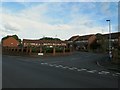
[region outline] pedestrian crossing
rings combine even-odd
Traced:
[[[66,69],[70,70],[74,71],[72,70],[79,72],[85,72],[93,74],[95,74],[95,73],[99,75],[111,75],[117,77],[119,77],[120,75],[120,73],[115,73],[107,71],[102,70],[102,71],[95,70],[91,70],[86,68],[82,68],[72,67],[66,66],[59,64],[61,65],[57,64],[59,65],[56,64],[46,63],[41,63],[41,65],[46,65],[52,67]]]

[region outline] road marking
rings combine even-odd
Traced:
[[[54,66],[57,67],[61,67],[59,66]]]
[[[111,73],[106,71],[100,71],[102,72],[98,72],[98,74],[106,74]]]
[[[65,69],[70,67],[67,66],[63,67],[65,66],[61,67]]]
[[[71,68],[76,69],[77,69],[79,68],[73,67]]]
[[[118,75],[120,75],[120,73],[115,73]]]
[[[48,63],[40,63],[43,65],[48,65]]]
[[[77,71],[84,71],[88,69],[83,68],[81,69],[77,69]]]
[[[43,65],[45,63],[40,63]]]
[[[43,65],[49,65],[50,67],[54,67],[53,66],[57,68],[60,67],[66,69],[66,68],[70,70],[77,70],[78,72],[83,71],[85,71],[89,73],[93,73],[98,72],[98,74],[104,74],[105,75],[111,73],[107,71],[99,71],[99,72],[96,70],[89,70],[85,68],[81,68],[79,69],[76,67],[71,67],[60,65],[53,64],[45,63],[40,63]],[[116,74],[112,74],[112,76],[119,76],[120,74],[120,73],[114,73]]]
[[[97,72],[97,70],[90,70],[92,71],[88,71],[86,72],[93,73]]]
[[[51,67],[55,65],[49,64],[50,67],[51,65]]]
[[[120,76],[120,73],[114,73],[116,74],[111,74],[114,76]]]
[[[62,65],[58,65],[60,67],[64,67]]]
[[[119,76],[116,74],[111,74],[114,76]]]
[[[73,68],[69,68],[67,69],[74,70],[74,68]]]
[[[48,63],[43,63],[46,65],[48,65]]]

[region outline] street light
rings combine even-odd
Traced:
[[[109,26],[109,55],[110,61],[112,59],[112,55],[111,46],[111,24],[110,20],[105,20],[108,22]]]

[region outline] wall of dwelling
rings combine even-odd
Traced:
[[[114,49],[112,53],[113,57],[113,58],[112,62],[116,64],[120,64],[120,35],[118,38],[118,47]]]
[[[38,53],[43,53],[45,55],[51,55],[64,54],[70,53],[70,50],[69,50],[64,47],[60,50],[62,51],[58,51],[57,47],[54,47],[50,49],[49,47],[49,49],[45,49],[40,47],[21,47],[23,48],[15,47],[2,47],[2,52],[3,54],[14,55],[38,55]],[[49,51],[50,50],[52,51]]]
[[[3,39],[2,46],[5,47],[7,46],[8,47],[18,47],[19,43],[20,45],[19,41],[18,41],[12,37],[10,37],[8,38],[4,40]]]
[[[87,47],[86,49],[88,50],[84,50],[82,49],[79,51],[91,51],[95,52],[93,51],[98,52],[107,52],[109,49],[109,37],[108,39],[105,35],[99,34],[95,34],[97,35],[93,35],[88,38]],[[119,47],[116,45],[118,45],[118,38],[112,37],[111,41],[112,49],[117,48],[115,47]],[[83,40],[78,40],[75,42],[73,42],[75,45],[77,41],[77,43],[77,47],[81,48],[85,48],[82,46],[86,46],[86,42],[85,45],[83,41],[82,43]],[[119,40],[120,43],[120,41],[120,38]],[[119,46],[120,44],[119,43]]]

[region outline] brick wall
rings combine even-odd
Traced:
[[[19,41],[18,41],[12,37],[10,37],[4,40],[3,41],[2,46],[5,47],[5,46],[12,47],[17,47],[19,45]]]

